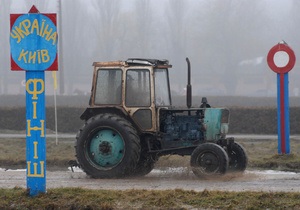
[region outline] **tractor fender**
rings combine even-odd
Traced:
[[[126,111],[126,110],[121,107],[117,107],[113,106],[115,107],[90,107],[86,108],[84,112],[81,114],[80,119],[86,121],[90,118],[97,115],[101,114],[108,113],[116,114],[124,118],[133,124],[133,126],[138,130],[136,131],[140,132],[139,126],[135,123]]]
[[[121,115],[128,116],[128,114],[123,108],[117,107],[88,107],[90,108],[86,108],[84,112],[81,114],[80,119],[83,120],[87,120],[93,116],[97,115],[101,113],[107,113],[107,112]]]

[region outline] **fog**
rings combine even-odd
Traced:
[[[57,94],[65,95],[80,94],[89,94],[91,88],[92,72],[92,62],[97,61],[125,60],[132,57],[139,58],[147,58],[168,59],[173,66],[170,70],[171,88],[174,94],[184,94],[187,80],[187,70],[185,58],[189,57],[192,69],[192,75],[193,95],[250,96],[276,96],[276,74],[269,69],[266,59],[269,50],[283,39],[294,51],[297,57],[300,47],[299,29],[298,24],[300,20],[300,1],[292,0],[145,0],[61,0],[0,0],[0,7],[0,94],[25,94],[24,80],[26,72],[10,70],[10,14],[27,13],[34,4],[41,13],[58,13],[59,58],[58,85]],[[299,66],[297,62],[294,68],[289,74],[289,87],[291,96],[299,96],[300,80]],[[46,72],[46,94],[53,95],[53,80],[51,72]]]

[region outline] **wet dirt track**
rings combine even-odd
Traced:
[[[269,171],[247,171],[243,174],[229,174],[221,178],[207,180],[196,178],[188,169],[182,168],[177,169],[154,170],[145,177],[125,179],[92,179],[88,177],[81,171],[77,169],[74,173],[70,170],[60,171],[46,171],[47,180],[46,184],[48,188],[71,187],[79,187],[89,189],[106,189],[117,190],[138,189],[157,190],[178,189],[199,191],[208,190],[233,191],[263,191],[270,192],[275,191],[296,192],[300,192],[300,174],[291,172]],[[21,170],[10,170],[0,169],[0,188],[10,188],[19,187],[26,188],[26,174],[25,169]]]

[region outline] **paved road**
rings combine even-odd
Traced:
[[[70,187],[80,187],[90,189],[111,189],[116,190],[139,189],[155,190],[178,189],[199,191],[208,190],[233,191],[264,191],[269,192],[273,191],[300,192],[300,174],[291,172],[269,171],[246,171],[243,175],[230,174],[218,179],[205,180],[196,178],[187,168],[180,168],[178,169],[158,170],[154,170],[149,174],[142,178],[120,179],[92,179],[86,176],[82,171],[78,169],[73,172],[71,170],[59,171],[49,171],[46,173],[47,177],[47,188]],[[16,186],[19,187],[26,188],[26,174],[25,169],[19,170],[8,170],[0,169],[0,188],[12,188]]]

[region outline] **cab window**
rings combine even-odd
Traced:
[[[121,69],[99,69],[97,73],[97,77],[95,97],[95,104],[110,104],[114,105],[121,104],[121,98],[122,100],[121,94],[122,74],[122,73]]]
[[[126,77],[126,96],[125,100],[126,106],[131,107],[137,107],[144,106],[149,107],[151,106],[150,93],[150,74],[148,69],[129,69],[131,70],[127,70]]]

